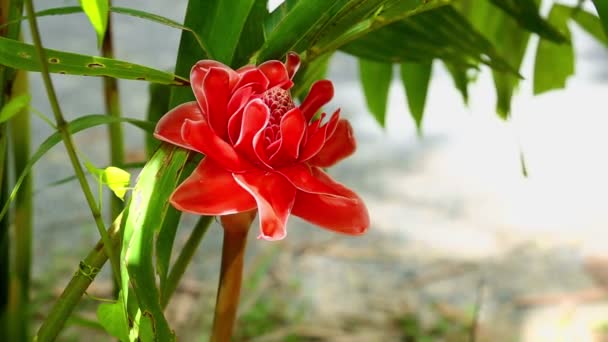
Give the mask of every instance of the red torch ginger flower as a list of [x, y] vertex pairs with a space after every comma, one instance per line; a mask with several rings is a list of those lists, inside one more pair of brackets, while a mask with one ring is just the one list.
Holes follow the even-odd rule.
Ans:
[[312, 223], [337, 232], [355, 235], [364, 233], [369, 225], [369, 216], [363, 201], [352, 191], [334, 180], [320, 168], [332, 165], [353, 153], [356, 147], [350, 124], [339, 116], [339, 109], [325, 122], [325, 113], [316, 119], [315, 113], [333, 97], [333, 84], [327, 80], [316, 81], [302, 105], [296, 106], [291, 96], [292, 79], [299, 66], [300, 58], [294, 53], [289, 53], [285, 64], [273, 59], [256, 67], [249, 65], [235, 71], [219, 62], [210, 60], [199, 61], [192, 69], [190, 79], [196, 101], [185, 103], [168, 112], [158, 123], [155, 132], [157, 138], [172, 144], [201, 153], [206, 156], [191, 175], [173, 192], [170, 202], [179, 210], [204, 215], [225, 215], [259, 209], [261, 237], [267, 240], [279, 240], [286, 236], [286, 223], [290, 214], [300, 217]]

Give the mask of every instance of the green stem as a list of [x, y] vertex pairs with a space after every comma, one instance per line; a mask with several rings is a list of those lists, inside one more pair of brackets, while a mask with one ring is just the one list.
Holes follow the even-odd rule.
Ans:
[[120, 283], [119, 264], [118, 256], [114, 253], [109, 235], [105, 228], [101, 214], [98, 208], [94, 197], [87, 180], [81, 164], [78, 158], [67, 123], [64, 118], [51, 80], [46, 56], [41, 41], [33, 4], [33, 0], [26, 0], [25, 5], [32, 37], [41, 65], [41, 73], [43, 80], [55, 119], [57, 128], [61, 135], [67, 152], [93, 217], [104, 244], [104, 248], [112, 264], [112, 272], [117, 282]]
[[161, 296], [161, 304], [163, 308], [165, 308], [176, 289], [187, 267], [191, 261], [203, 237], [207, 231], [213, 219], [213, 216], [202, 216], [195, 226], [191, 234], [183, 247], [168, 276], [164, 290]]
[[[99, 241], [93, 249], [81, 263], [71, 280], [51, 310], [49, 314], [38, 331], [35, 341], [39, 342], [54, 341], [70, 316], [74, 308], [78, 303], [85, 292], [94, 279], [98, 272], [103, 266], [108, 259], [106, 253], [104, 253], [105, 245], [103, 241]], [[121, 223], [122, 215], [119, 215], [114, 222], [108, 231], [111, 242], [114, 247], [118, 246], [120, 241], [120, 236], [119, 231]]]
[[240, 295], [242, 280], [245, 249], [246, 247], [248, 229], [254, 216], [249, 213], [240, 213], [221, 217], [224, 229], [224, 233], [221, 266], [212, 331], [210, 341], [217, 342], [230, 341], [232, 336]]
[[[123, 168], [124, 160], [124, 140], [121, 122], [116, 122], [109, 125], [110, 153], [110, 162], [112, 166]], [[108, 77], [103, 77], [104, 91], [104, 98], [106, 111], [110, 116], [120, 118], [121, 116], [120, 104], [118, 86], [118, 82], [116, 78]], [[108, 12], [107, 27], [101, 48], [102, 56], [108, 58], [114, 58], [112, 23], [112, 15]], [[113, 220], [121, 211], [124, 207], [122, 200], [112, 194], [111, 197], [111, 216]], [[111, 6], [111, 0], [108, 5]]]
[[[32, 182], [32, 177], [29, 173], [24, 180], [15, 200], [15, 206], [13, 227], [14, 247], [14, 271], [12, 282], [12, 287], [17, 293], [11, 294], [11, 317], [13, 318], [12, 327], [16, 333], [11, 337], [15, 340], [23, 341], [28, 340], [30, 282], [31, 278], [32, 248], [32, 223], [33, 219]], [[22, 174], [28, 162], [30, 154], [30, 120], [29, 111], [25, 109], [10, 121], [14, 167], [15, 174]], [[28, 92], [27, 72], [18, 69], [13, 85], [12, 96], [24, 94]]]

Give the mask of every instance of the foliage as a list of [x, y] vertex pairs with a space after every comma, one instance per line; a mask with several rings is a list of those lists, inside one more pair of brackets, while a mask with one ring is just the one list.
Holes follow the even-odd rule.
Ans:
[[[12, 296], [10, 285], [19, 275], [5, 271], [30, 262], [27, 255], [14, 253], [16, 260], [11, 260], [9, 251], [31, 248], [31, 236], [15, 234], [19, 241], [9, 239], [10, 221], [22, 225], [20, 217], [34, 215], [27, 205], [32, 196], [28, 177], [37, 161], [62, 140], [104, 241], [89, 256], [101, 266], [107, 257], [119, 259], [121, 264], [113, 270], [120, 294], [112, 302], [99, 304], [98, 321], [110, 335], [121, 340], [170, 341], [177, 338], [163, 311], [211, 220], [201, 219], [197, 235], [176, 259], [171, 252], [181, 214], [167, 204], [169, 196], [195, 164], [188, 152], [156, 142], [147, 134], [147, 159], [132, 191], [129, 187], [130, 176], [121, 165], [112, 165], [102, 170], [89, 167], [92, 173], [127, 203], [124, 213], [108, 236], [99, 209], [102, 196], [92, 203], [80, 160], [88, 160], [73, 146], [72, 135], [99, 125], [109, 125], [115, 134], [118, 123], [131, 123], [150, 132], [165, 111], [194, 98], [186, 76], [198, 59], [215, 59], [236, 70], [246, 64], [260, 64], [269, 59], [283, 59], [290, 50], [302, 55], [302, 65], [294, 84], [293, 95], [302, 100], [314, 82], [324, 77], [332, 55], [339, 50], [359, 59], [361, 85], [369, 110], [379, 125], [385, 126], [390, 86], [399, 81], [403, 84], [414, 126], [421, 133], [426, 102], [436, 100], [427, 96], [434, 68], [445, 64], [465, 102], [469, 99], [468, 87], [478, 72], [492, 71], [497, 96], [496, 113], [506, 120], [511, 113], [511, 102], [521, 79], [530, 77], [520, 70], [525, 52], [534, 48], [535, 62], [533, 80], [535, 95], [565, 86], [574, 71], [574, 46], [568, 27], [575, 23], [604, 45], [608, 45], [608, 1], [592, 0], [598, 14], [555, 2], [547, 18], [540, 15], [540, 0], [287, 0], [270, 12], [266, 0], [227, 0], [189, 1], [183, 24], [141, 9], [112, 7], [109, 0], [82, 0], [79, 7], [61, 7], [34, 13], [32, 1], [25, 1], [29, 16], [23, 13], [23, 0], [1, 0], [0, 5], [0, 91], [0, 164], [2, 208], [0, 230], [1, 256], [0, 296], [4, 299]], [[38, 17], [49, 16], [48, 20], [64, 20], [66, 25], [76, 29], [67, 14], [86, 13], [100, 47], [113, 39], [108, 29], [113, 14], [129, 15], [180, 30], [182, 34], [174, 73], [113, 58], [112, 51], [103, 51], [104, 58], [44, 47], [35, 38], [31, 44], [19, 40], [19, 22], [27, 20], [35, 34]], [[48, 73], [144, 81], [150, 83], [151, 95], [147, 121], [113, 115], [81, 115], [69, 122], [64, 119]], [[30, 94], [13, 90], [17, 72], [41, 72], [45, 80], [55, 120], [52, 124], [54, 131], [32, 154], [10, 146], [27, 146], [22, 143], [9, 142], [8, 137], [14, 135], [29, 141], [30, 136], [19, 123], [30, 108]], [[40, 329], [47, 336], [56, 337], [88, 285], [83, 282], [83, 276], [93, 282], [99, 268], [80, 264], [72, 282]], [[240, 318], [258, 329], [241, 333], [250, 336], [268, 331], [266, 324], [274, 302], [268, 300]], [[0, 340], [19, 340], [28, 335], [26, 318], [21, 323], [21, 331], [5, 328], [12, 325], [9, 302], [0, 304]], [[401, 322], [406, 338], [418, 337], [418, 323], [410, 317]], [[16, 157], [25, 158], [14, 180], [8, 171]], [[29, 270], [26, 266], [21, 284], [26, 308]], [[107, 99], [119, 92], [115, 85], [103, 90]], [[532, 35], [540, 38], [537, 47], [529, 47]], [[113, 244], [119, 250], [111, 256]], [[443, 325], [432, 329], [444, 331]], [[87, 266], [91, 272], [82, 275]], [[125, 145], [116, 148], [124, 152]]]

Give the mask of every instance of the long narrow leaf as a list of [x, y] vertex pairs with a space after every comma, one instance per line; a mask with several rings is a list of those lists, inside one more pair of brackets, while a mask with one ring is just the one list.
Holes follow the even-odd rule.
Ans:
[[608, 36], [608, 2], [604, 0], [592, 0], [595, 6], [603, 25], [604, 31], [607, 36]]
[[386, 63], [371, 61], [360, 59], [359, 62], [360, 78], [364, 92], [368, 108], [380, 125], [384, 127], [389, 88], [392, 78], [393, 67], [392, 63]]
[[[145, 121], [138, 120], [127, 118], [117, 118], [104, 115], [87, 115], [78, 118], [68, 123], [68, 130], [73, 134], [92, 127], [100, 125], [121, 122], [129, 123], [135, 126], [143, 129], [149, 132], [153, 132], [155, 125]], [[32, 155], [28, 163], [24, 166], [23, 171], [19, 176], [11, 193], [8, 200], [3, 205], [2, 211], [0, 213], [0, 220], [7, 212], [11, 202], [14, 198], [25, 178], [29, 173], [36, 162], [47, 152], [61, 141], [61, 136], [57, 131], [44, 141]]]
[[494, 4], [508, 14], [523, 27], [538, 34], [543, 38], [558, 43], [563, 43], [568, 41], [569, 37], [561, 32], [554, 24], [551, 20], [545, 20], [540, 16], [538, 4], [535, 0], [489, 0]]
[[[93, 76], [106, 76], [123, 79], [143, 80], [163, 84], [186, 85], [190, 83], [187, 80], [175, 75], [147, 67], [118, 60], [72, 53], [48, 49], [45, 49], [45, 53], [48, 58], [49, 71], [53, 73]], [[41, 65], [37, 58], [35, 58], [36, 53], [33, 45], [22, 43], [18, 41], [0, 37], [0, 64], [13, 68], [39, 72], [41, 69]]]
[[438, 58], [456, 65], [475, 67], [481, 62], [497, 70], [506, 71], [518, 75], [517, 71], [497, 52], [491, 42], [482, 35], [459, 13], [451, 5], [433, 9], [374, 31], [344, 46], [341, 50], [357, 56], [368, 59], [387, 62], [427, 62], [432, 59]]
[[121, 253], [121, 274], [123, 299], [126, 305], [130, 296], [135, 295], [141, 312], [149, 315], [154, 327], [153, 331], [155, 340], [171, 342], [175, 340], [175, 336], [164, 316], [159, 299], [159, 291], [157, 287], [153, 260], [154, 238], [158, 231], [167, 211], [169, 197], [175, 188], [188, 158], [188, 151], [163, 144], [146, 165], [140, 174], [125, 214], [124, 225], [123, 245]]
[[264, 22], [269, 14], [267, 8], [267, 0], [255, 0], [248, 17], [244, 25], [239, 42], [236, 49], [232, 64], [236, 67], [247, 64], [254, 53], [254, 52], [262, 46], [264, 42]]
[[422, 122], [426, 100], [432, 69], [432, 62], [427, 63], [403, 63], [400, 68], [402, 81], [405, 89], [409, 109], [419, 134], [421, 133]]
[[108, 20], [109, 8], [109, 0], [80, 0], [82, 8], [86, 14], [95, 31], [97, 35], [98, 42], [98, 46], [100, 47], [104, 38], [106, 32]]
[[[564, 88], [567, 80], [574, 72], [574, 53], [572, 45], [566, 44], [559, 45], [541, 38], [538, 45], [534, 68], [534, 72], [533, 91], [535, 95], [555, 89]], [[551, 10], [548, 18], [549, 22], [562, 31], [568, 38], [570, 34], [567, 24], [572, 11], [570, 8], [555, 4]]]
[[604, 45], [608, 46], [608, 42], [607, 33], [604, 32], [601, 20], [596, 16], [582, 9], [578, 8], [573, 8], [572, 13], [572, 19], [582, 28], [593, 37]]
[[[204, 43], [196, 33], [192, 29], [170, 19], [156, 14], [130, 8], [118, 7], [110, 7], [109, 11], [113, 13], [127, 15], [147, 20], [178, 29], [189, 32], [191, 33], [201, 49], [206, 51], [206, 47]], [[76, 13], [82, 13], [83, 9], [78, 6], [67, 6], [63, 7], [51, 8], [36, 12], [37, 17], [73, 14]], [[16, 24], [27, 19], [27, 15], [15, 20], [11, 21], [3, 25], [0, 25], [1, 28], [7, 25]]]

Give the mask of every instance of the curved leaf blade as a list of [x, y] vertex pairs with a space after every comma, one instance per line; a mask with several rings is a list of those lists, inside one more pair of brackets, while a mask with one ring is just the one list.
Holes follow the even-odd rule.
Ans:
[[385, 63], [360, 59], [359, 62], [360, 77], [368, 108], [378, 123], [383, 127], [385, 126], [385, 117], [389, 91], [392, 78], [393, 68], [392, 63]]
[[188, 159], [188, 151], [163, 144], [146, 165], [141, 172], [126, 210], [123, 231], [123, 246], [121, 252], [121, 267], [122, 291], [126, 294], [123, 300], [127, 302], [129, 297], [132, 292], [137, 299], [141, 312], [149, 314], [154, 328], [155, 339], [159, 341], [175, 341], [175, 336], [164, 316], [160, 300], [159, 290], [156, 285], [156, 279], [153, 260], [154, 238], [164, 220], [169, 204], [168, 200], [177, 185], [181, 174]]
[[418, 134], [421, 135], [422, 122], [427, 95], [429, 85], [432, 71], [432, 61], [428, 63], [402, 63], [400, 69], [402, 81], [406, 92], [406, 96], [410, 112], [415, 122]]
[[109, 0], [80, 0], [82, 8], [87, 16], [95, 31], [97, 35], [98, 43], [98, 47], [101, 47], [102, 42], [104, 38], [106, 32], [109, 12]]
[[[129, 123], [135, 126], [143, 129], [151, 133], [155, 129], [155, 124], [139, 120], [127, 118], [119, 118], [101, 114], [99, 115], [89, 115], [78, 118], [68, 123], [68, 129], [72, 135], [88, 128], [100, 125], [121, 122]], [[45, 140], [31, 156], [25, 167], [17, 180], [8, 200], [3, 205], [2, 211], [0, 213], [0, 219], [4, 217], [10, 206], [11, 201], [14, 199], [26, 176], [30, 172], [32, 168], [39, 159], [54, 146], [61, 142], [61, 136], [59, 132], [55, 132]]]
[[595, 6], [602, 23], [604, 30], [605, 33], [608, 37], [608, 2], [604, 0], [592, 0]]
[[[533, 92], [535, 95], [556, 89], [564, 88], [568, 79], [574, 72], [574, 53], [572, 45], [568, 44], [557, 44], [541, 38], [537, 48], [534, 69]], [[552, 24], [559, 29], [569, 38], [570, 32], [567, 24], [573, 9], [556, 4], [551, 9], [548, 20]]]
[[[49, 49], [45, 49], [45, 53], [48, 58], [49, 71], [53, 73], [68, 74], [88, 76], [105, 76], [123, 79], [140, 80], [163, 84], [184, 85], [189, 85], [188, 80], [175, 75], [147, 67], [114, 59], [77, 54]], [[13, 40], [0, 37], [0, 63], [12, 68], [39, 72], [42, 66], [36, 57], [35, 47], [32, 45]]]

